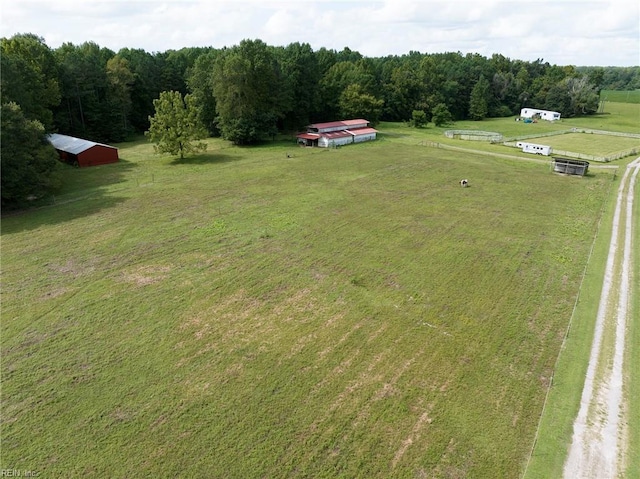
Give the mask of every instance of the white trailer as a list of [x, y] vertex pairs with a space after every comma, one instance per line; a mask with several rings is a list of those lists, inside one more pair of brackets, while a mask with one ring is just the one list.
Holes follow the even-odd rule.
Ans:
[[515, 146], [522, 148], [522, 152], [548, 156], [553, 152], [551, 146], [524, 142], [517, 142]]
[[561, 113], [553, 111], [539, 109], [529, 108], [522, 108], [520, 116], [523, 118], [535, 118], [537, 117], [541, 119], [551, 121], [556, 121], [561, 119]]

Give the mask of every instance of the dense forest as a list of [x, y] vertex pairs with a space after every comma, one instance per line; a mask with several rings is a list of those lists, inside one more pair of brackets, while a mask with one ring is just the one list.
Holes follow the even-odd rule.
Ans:
[[[32, 129], [40, 127], [41, 133], [58, 132], [102, 142], [118, 142], [149, 129], [149, 117], [154, 114], [154, 101], [164, 91], [176, 91], [194, 98], [200, 120], [212, 136], [221, 136], [236, 143], [253, 143], [282, 132], [294, 132], [311, 122], [363, 116], [375, 124], [379, 121], [409, 121], [415, 117], [427, 122], [509, 116], [517, 113], [524, 106], [554, 110], [566, 117], [597, 113], [600, 89], [640, 89], [640, 67], [584, 67], [551, 65], [543, 60], [523, 61], [495, 54], [488, 58], [478, 54], [410, 52], [404, 55], [369, 58], [347, 48], [340, 51], [323, 48], [315, 51], [307, 43], [293, 43], [287, 46], [270, 46], [259, 40], [245, 40], [234, 46], [222, 48], [189, 48], [159, 52], [125, 48], [115, 52], [89, 41], [78, 46], [67, 42], [54, 50], [35, 34], [20, 34], [1, 40], [0, 85], [3, 105], [12, 105], [10, 118], [15, 118]], [[5, 142], [7, 135], [3, 134], [3, 170], [5, 165]]]

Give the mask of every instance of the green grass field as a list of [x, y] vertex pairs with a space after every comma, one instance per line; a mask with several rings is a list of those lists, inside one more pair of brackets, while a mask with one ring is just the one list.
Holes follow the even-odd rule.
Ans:
[[[565, 150], [575, 152], [589, 152], [594, 155], [599, 156], [603, 156], [624, 150], [630, 150], [634, 148], [640, 149], [640, 138], [633, 138], [605, 135], [585, 133], [566, 133], [568, 134], [540, 138], [539, 142], [543, 144], [548, 145], [557, 150]], [[538, 142], [532, 138], [531, 142]]]
[[[380, 127], [382, 133], [381, 138], [413, 145], [423, 143], [434, 142], [492, 153], [515, 156], [531, 159], [531, 154], [521, 152], [516, 148], [480, 141], [471, 141], [456, 139], [449, 139], [443, 134], [447, 130], [477, 130], [499, 132], [506, 138], [532, 136], [527, 141], [555, 146], [560, 149], [591, 155], [611, 154], [639, 146], [639, 139], [593, 134], [568, 134], [553, 136], [541, 136], [537, 138], [531, 135], [540, 135], [577, 128], [635, 133], [639, 133], [640, 115], [640, 104], [608, 103], [604, 113], [582, 117], [564, 119], [554, 122], [541, 121], [529, 124], [514, 121], [515, 117], [507, 118], [492, 118], [481, 121], [462, 121], [443, 127], [430, 126], [423, 129], [408, 128], [404, 125], [384, 122]], [[621, 160], [614, 160], [612, 164], [624, 164], [633, 157], [628, 157]]]
[[640, 104], [640, 90], [626, 91], [606, 90], [602, 90], [600, 97], [606, 101], [619, 103]]
[[[530, 266], [565, 269], [574, 257], [584, 260], [585, 240], [576, 252], [566, 239], [594, 233], [594, 213], [607, 195], [610, 176], [603, 172], [581, 180], [562, 178], [561, 191], [539, 190], [539, 183], [560, 180], [543, 167], [416, 146], [442, 132], [383, 125], [382, 141], [333, 151], [301, 150], [285, 145], [240, 150], [212, 140], [210, 153], [181, 162], [153, 157], [147, 144], [124, 145], [120, 165], [69, 171], [66, 188], [53, 206], [3, 220], [3, 467], [77, 476], [125, 477], [132, 474], [191, 475], [204, 468], [216, 477], [303, 476], [449, 477], [473, 475], [513, 478], [521, 470], [545, 388], [501, 377], [540, 374], [539, 383], [548, 381], [568, 303], [557, 295], [558, 273], [544, 271], [545, 286], [535, 280]], [[552, 224], [559, 215], [547, 213], [567, 194], [579, 204], [584, 190], [594, 190], [578, 216], [564, 208], [564, 226], [543, 240], [536, 238], [536, 223], [520, 229], [525, 218]], [[508, 258], [523, 256], [523, 244], [534, 245], [543, 262], [521, 261], [516, 275]], [[556, 470], [563, 457], [555, 449], [555, 462], [534, 458], [531, 469]], [[578, 265], [560, 280], [563, 293], [577, 287]], [[533, 323], [554, 330], [519, 332], [530, 309]], [[503, 318], [517, 317], [513, 331], [502, 338]], [[518, 357], [513, 365], [500, 357], [522, 350], [532, 365]], [[472, 188], [461, 190], [456, 183], [459, 176], [472, 177]], [[127, 462], [120, 458], [124, 444], [137, 444]], [[542, 301], [555, 301], [560, 319], [549, 313]], [[493, 123], [501, 133], [515, 127], [503, 120]], [[512, 428], [505, 441], [506, 415], [512, 414]], [[484, 288], [484, 281], [501, 283], [503, 290]], [[529, 194], [510, 197], [524, 183]], [[585, 324], [582, 342], [588, 346], [589, 324]], [[481, 347], [466, 344], [479, 333]], [[573, 371], [570, 380], [581, 384], [581, 373]], [[526, 282], [508, 294], [513, 280]], [[533, 284], [542, 296], [526, 291]], [[527, 303], [524, 313], [512, 304]], [[492, 229], [498, 215], [502, 228]], [[516, 237], [507, 224], [518, 225]], [[472, 122], [486, 130], [488, 122]], [[488, 199], [494, 189], [502, 194]]]
[[[181, 161], [152, 155], [152, 147], [142, 142], [122, 145], [120, 164], [67, 171], [66, 187], [52, 205], [2, 219], [2, 468], [38, 471], [41, 477], [327, 477], [519, 477], [528, 459], [549, 381], [571, 313], [603, 205], [609, 194], [614, 173], [601, 169], [582, 179], [554, 175], [546, 165], [422, 147], [415, 141], [430, 134], [398, 126], [383, 132], [381, 141], [331, 150], [301, 149], [288, 142], [240, 149], [211, 139], [208, 153]], [[472, 187], [460, 189], [459, 179], [468, 178]]]

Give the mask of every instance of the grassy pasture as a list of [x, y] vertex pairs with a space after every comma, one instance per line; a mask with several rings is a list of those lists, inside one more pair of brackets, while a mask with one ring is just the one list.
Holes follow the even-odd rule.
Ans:
[[[640, 115], [640, 104], [607, 103], [605, 113], [583, 117], [563, 119], [555, 122], [542, 121], [528, 124], [514, 121], [515, 117], [505, 118], [492, 118], [481, 121], [460, 121], [446, 127], [436, 127], [432, 126], [422, 129], [408, 128], [404, 125], [396, 123], [384, 123], [379, 127], [383, 133], [381, 140], [387, 139], [408, 144], [416, 144], [428, 142], [435, 142], [487, 152], [517, 156], [531, 160], [532, 154], [523, 153], [516, 148], [479, 141], [471, 141], [445, 138], [444, 132], [450, 129], [491, 131], [501, 133], [505, 138], [518, 137], [569, 130], [573, 127], [633, 133], [639, 133]], [[637, 139], [599, 135], [582, 135], [567, 134], [558, 136], [531, 138], [526, 141], [546, 144], [567, 142], [571, 148], [556, 146], [556, 148], [588, 154], [613, 153], [639, 145]], [[627, 163], [624, 159], [612, 163]]]
[[[553, 175], [546, 165], [458, 153], [416, 145], [413, 130], [397, 128], [377, 142], [330, 150], [299, 149], [288, 143], [249, 149], [210, 139], [208, 153], [181, 161], [153, 156], [147, 143], [121, 145], [121, 164], [68, 171], [67, 188], [54, 205], [2, 219], [2, 468], [39, 471], [41, 476], [268, 477], [518, 477], [528, 456], [551, 373], [577, 295], [580, 279], [613, 174], [603, 170], [582, 179]], [[469, 178], [471, 188], [459, 188], [460, 178]]]
[[619, 91], [613, 90], [602, 90], [601, 93], [600, 98], [605, 101], [623, 103], [640, 104], [640, 90]]
[[575, 152], [589, 152], [594, 155], [599, 156], [603, 156], [627, 149], [636, 148], [640, 146], [640, 138], [632, 138], [586, 133], [567, 133], [567, 134], [528, 140], [532, 142], [548, 145], [555, 149], [564, 150]]
[[638, 133], [640, 129], [638, 125], [640, 124], [640, 103], [630, 103], [606, 102], [604, 106], [604, 112], [594, 115], [561, 120], [562, 125], [571, 125], [567, 127], [569, 128], [573, 126], [596, 129], [634, 133]]

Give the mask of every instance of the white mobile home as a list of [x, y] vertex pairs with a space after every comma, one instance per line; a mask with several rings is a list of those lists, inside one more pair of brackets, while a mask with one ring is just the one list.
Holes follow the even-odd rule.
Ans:
[[522, 148], [522, 152], [548, 156], [551, 154], [552, 150], [551, 146], [524, 142], [518, 141], [515, 146]]
[[560, 120], [561, 113], [547, 110], [536, 109], [532, 108], [522, 108], [520, 115], [523, 118], [538, 118], [550, 121]]

